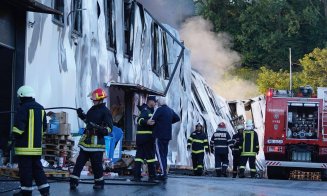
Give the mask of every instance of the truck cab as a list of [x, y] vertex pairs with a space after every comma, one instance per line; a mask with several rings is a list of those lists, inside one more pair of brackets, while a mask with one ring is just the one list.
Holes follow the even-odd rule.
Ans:
[[266, 117], [265, 126], [264, 149], [268, 178], [279, 179], [289, 179], [292, 171], [315, 172], [320, 172], [320, 179], [326, 179], [327, 175], [327, 117], [327, 88], [318, 88], [318, 96], [313, 96], [311, 87], [307, 86], [301, 88], [297, 94], [287, 90], [281, 90], [269, 89], [266, 96]]

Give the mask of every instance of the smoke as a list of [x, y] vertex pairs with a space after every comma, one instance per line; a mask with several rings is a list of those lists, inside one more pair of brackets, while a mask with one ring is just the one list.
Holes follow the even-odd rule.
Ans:
[[191, 52], [191, 61], [193, 68], [201, 73], [216, 93], [229, 100], [250, 98], [259, 95], [255, 84], [227, 74], [229, 70], [234, 68], [240, 62], [241, 58], [239, 54], [235, 51], [231, 50], [232, 45], [232, 41], [229, 35], [225, 33], [219, 33], [217, 34], [212, 31], [212, 24], [201, 17], [193, 17], [186, 20], [181, 27], [180, 32], [181, 36], [184, 41], [186, 46]]
[[145, 9], [149, 10], [150, 12], [159, 22], [168, 24], [173, 27], [177, 29], [179, 29], [180, 26], [185, 20], [187, 18], [194, 15], [195, 11], [195, 7], [193, 1], [194, 0], [136, 0], [139, 2], [143, 5]]
[[219, 33], [217, 34], [212, 31], [212, 24], [201, 17], [193, 17], [195, 12], [194, 0], [138, 0], [158, 21], [169, 25], [180, 30], [181, 37], [183, 40], [186, 46], [191, 52], [191, 57], [192, 67], [201, 73], [216, 93], [229, 100], [250, 98], [258, 95], [257, 87], [254, 83], [229, 75], [228, 71], [236, 66], [240, 62], [241, 58], [239, 54], [231, 49], [232, 45], [232, 40], [227, 33]]

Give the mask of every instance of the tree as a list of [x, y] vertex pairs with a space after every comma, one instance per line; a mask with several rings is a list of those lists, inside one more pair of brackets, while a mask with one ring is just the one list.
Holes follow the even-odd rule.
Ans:
[[[264, 68], [266, 67], [260, 67], [260, 72], [258, 76], [257, 83], [258, 89], [260, 93], [266, 93], [269, 88], [280, 89], [289, 89], [289, 72], [281, 70], [277, 71], [274, 71], [270, 69]], [[292, 89], [298, 89], [301, 85], [303, 83], [300, 76], [300, 73], [293, 73], [292, 80]]]
[[214, 24], [214, 29], [216, 32], [223, 31], [230, 33], [234, 39], [234, 49], [243, 55], [243, 65], [249, 67], [258, 69], [263, 65], [276, 71], [288, 67], [288, 48], [292, 48], [293, 59], [299, 59], [305, 54], [317, 47], [325, 47], [327, 42], [327, 17], [325, 17], [326, 4], [326, 0], [254, 0], [250, 1], [238, 0], [202, 0], [200, 13]]
[[326, 87], [327, 85], [327, 49], [322, 49], [316, 48], [310, 53], [305, 55], [300, 61], [300, 62], [303, 67], [302, 77], [304, 83], [310, 85], [316, 90], [317, 87]]

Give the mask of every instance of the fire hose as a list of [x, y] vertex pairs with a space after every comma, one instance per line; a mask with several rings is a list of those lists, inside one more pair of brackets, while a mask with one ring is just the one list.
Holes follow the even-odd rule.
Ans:
[[[61, 109], [68, 109], [77, 111], [77, 108], [67, 107], [52, 107], [50, 108], [45, 108], [44, 110]], [[0, 111], [0, 114], [5, 114], [16, 113], [16, 111]]]

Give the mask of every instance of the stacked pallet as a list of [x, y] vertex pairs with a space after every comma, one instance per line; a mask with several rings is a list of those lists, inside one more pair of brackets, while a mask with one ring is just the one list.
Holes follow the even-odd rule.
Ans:
[[49, 122], [47, 132], [43, 137], [43, 153], [44, 159], [52, 165], [63, 167], [69, 164], [69, 161], [72, 156], [73, 147], [75, 142], [71, 139], [71, 127], [68, 121], [68, 114], [65, 112], [53, 113], [52, 111], [50, 114], [51, 119]]
[[[19, 178], [19, 170], [20, 169], [16, 168], [0, 167], [0, 176], [5, 176], [13, 178]], [[49, 169], [45, 168], [44, 171], [46, 176], [49, 177], [69, 177], [69, 172], [67, 171], [57, 170], [53, 169]]]
[[63, 135], [45, 134], [43, 140], [43, 153], [44, 159], [50, 163], [52, 165], [56, 165], [62, 167], [70, 163], [69, 162], [69, 161], [72, 156], [73, 146], [74, 146], [74, 142], [69, 135]]
[[321, 173], [319, 172], [308, 172], [297, 170], [295, 170], [290, 172], [290, 179], [295, 180], [299, 180], [316, 181], [320, 181], [321, 179]]

